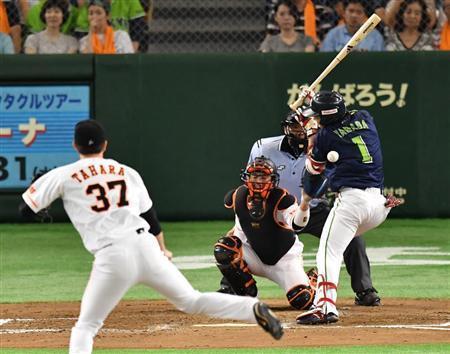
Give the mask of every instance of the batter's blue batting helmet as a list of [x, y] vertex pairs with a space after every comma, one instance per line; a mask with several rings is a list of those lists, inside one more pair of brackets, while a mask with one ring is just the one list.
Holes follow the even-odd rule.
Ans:
[[306, 107], [301, 110], [303, 116], [307, 117], [316, 116], [320, 116], [320, 124], [325, 126], [341, 121], [344, 117], [347, 111], [344, 100], [341, 94], [335, 91], [320, 91], [314, 95], [314, 96], [309, 107]]

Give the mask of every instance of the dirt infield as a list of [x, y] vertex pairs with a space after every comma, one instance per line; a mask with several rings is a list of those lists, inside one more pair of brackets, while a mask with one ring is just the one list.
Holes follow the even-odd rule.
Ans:
[[[295, 324], [295, 317], [299, 313], [288, 308], [284, 300], [267, 300], [285, 324], [285, 335], [281, 341], [275, 341], [256, 326], [230, 321], [213, 320], [203, 316], [193, 316], [182, 314], [166, 301], [122, 301], [109, 317], [96, 339], [95, 348], [197, 348], [272, 347], [355, 345], [388, 344], [439, 343], [450, 343], [450, 300], [429, 300], [383, 299], [383, 306], [374, 308], [354, 306], [350, 299], [339, 300], [340, 322], [325, 326], [299, 326]], [[31, 303], [27, 304], [0, 304], [0, 337], [3, 348], [59, 348], [67, 346], [71, 328], [75, 322], [79, 309], [79, 303]]]

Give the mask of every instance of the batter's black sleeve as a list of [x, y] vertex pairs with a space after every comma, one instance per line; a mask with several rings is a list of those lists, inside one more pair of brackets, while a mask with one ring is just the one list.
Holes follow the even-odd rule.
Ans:
[[155, 236], [156, 236], [162, 231], [156, 212], [155, 208], [152, 206], [148, 211], [140, 215], [143, 218], [149, 223], [150, 227], [150, 232]]

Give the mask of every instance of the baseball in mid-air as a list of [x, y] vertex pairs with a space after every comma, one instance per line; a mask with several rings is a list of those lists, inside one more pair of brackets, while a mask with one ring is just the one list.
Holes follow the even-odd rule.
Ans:
[[336, 162], [339, 158], [339, 153], [335, 151], [331, 151], [329, 152], [328, 152], [327, 156], [327, 160], [332, 163]]

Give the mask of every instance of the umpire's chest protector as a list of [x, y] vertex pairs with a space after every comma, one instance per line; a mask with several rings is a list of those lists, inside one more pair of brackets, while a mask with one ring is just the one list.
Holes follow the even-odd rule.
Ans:
[[236, 191], [234, 207], [243, 231], [245, 234], [251, 246], [263, 263], [269, 265], [274, 265], [287, 253], [294, 243], [296, 236], [292, 229], [284, 227], [276, 221], [276, 213], [278, 205], [285, 193], [282, 189], [276, 188], [271, 191], [266, 201], [265, 212], [262, 218], [257, 220], [252, 217], [247, 206], [248, 189], [244, 186], [240, 186]]

